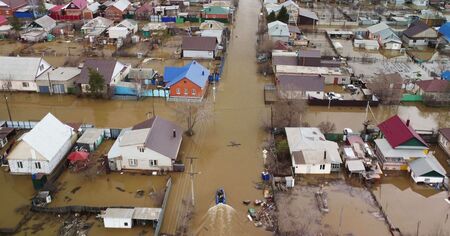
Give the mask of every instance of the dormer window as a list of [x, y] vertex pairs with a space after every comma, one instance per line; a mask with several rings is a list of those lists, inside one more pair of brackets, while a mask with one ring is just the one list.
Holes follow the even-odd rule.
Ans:
[[137, 148], [139, 149], [138, 150], [143, 153], [145, 150], [145, 148], [141, 146]]

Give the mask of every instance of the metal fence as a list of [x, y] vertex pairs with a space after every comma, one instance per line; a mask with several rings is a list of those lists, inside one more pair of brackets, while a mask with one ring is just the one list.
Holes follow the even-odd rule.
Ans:
[[168, 200], [172, 186], [172, 182], [171, 178], [169, 178], [166, 184], [166, 189], [164, 197], [163, 202], [161, 209], [162, 209], [160, 214], [159, 216], [158, 223], [155, 230], [155, 236], [159, 236], [161, 228], [163, 223], [165, 210], [167, 205]]
[[30, 129], [34, 128], [34, 126], [39, 122], [33, 121], [6, 121], [6, 126], [9, 127], [17, 129]]

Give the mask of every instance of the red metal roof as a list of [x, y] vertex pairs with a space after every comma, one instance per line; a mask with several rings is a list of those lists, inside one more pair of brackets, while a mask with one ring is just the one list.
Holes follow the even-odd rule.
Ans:
[[391, 146], [394, 148], [414, 138], [418, 140], [426, 146], [428, 146], [426, 142], [412, 129], [411, 125], [407, 126], [406, 123], [398, 116], [396, 115], [386, 120], [380, 124], [378, 126]]

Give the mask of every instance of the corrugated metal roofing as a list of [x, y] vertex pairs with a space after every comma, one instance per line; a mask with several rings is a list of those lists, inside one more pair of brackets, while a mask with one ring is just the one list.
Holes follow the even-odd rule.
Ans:
[[428, 173], [432, 171], [434, 171], [438, 173], [443, 176], [447, 175], [446, 174], [446, 171], [434, 156], [428, 156], [428, 157], [416, 159], [410, 163], [409, 164], [410, 169], [413, 171], [416, 176], [421, 176]]
[[378, 126], [388, 142], [394, 148], [414, 138], [421, 142], [425, 146], [429, 146], [420, 136], [416, 131], [412, 129], [411, 125], [407, 126], [405, 122], [399, 117], [399, 116], [395, 115], [378, 125]]
[[42, 60], [46, 65], [50, 66], [43, 58], [37, 57], [8, 57], [0, 56], [0, 80], [9, 80], [30, 81], [34, 81], [38, 75], [39, 68]]
[[176, 83], [184, 78], [186, 78], [202, 88], [204, 87], [209, 77], [210, 73], [208, 69], [196, 61], [195, 60], [190, 63], [182, 67], [166, 67], [164, 71], [164, 81], [168, 82], [165, 87], [169, 87]]
[[450, 94], [450, 81], [446, 80], [421, 80], [423, 81], [418, 81], [417, 84], [423, 91], [428, 92], [449, 92]]
[[73, 129], [67, 125], [64, 124], [55, 117], [49, 112], [31, 131], [24, 135], [23, 140], [25, 142], [38, 152], [45, 158], [50, 161], [58, 152], [64, 145], [66, 141], [70, 139], [73, 133]]
[[440, 27], [438, 32], [448, 41], [446, 42], [450, 42], [450, 22], [448, 22], [444, 24]]

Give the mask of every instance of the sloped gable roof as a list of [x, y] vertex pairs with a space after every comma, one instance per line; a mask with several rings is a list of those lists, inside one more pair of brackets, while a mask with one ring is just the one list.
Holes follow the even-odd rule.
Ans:
[[89, 71], [90, 69], [98, 71], [103, 77], [105, 84], [109, 84], [110, 83], [113, 76], [117, 61], [115, 60], [92, 59], [91, 59], [87, 59], [84, 63], [84, 65], [81, 71], [80, 77], [78, 81], [77, 82], [82, 84], [86, 84], [89, 83]]
[[438, 173], [443, 176], [447, 175], [446, 174], [446, 171], [434, 156], [430, 156], [423, 158], [419, 158], [413, 161], [409, 164], [410, 169], [414, 172], [416, 176], [421, 176], [431, 172], [434, 171]]
[[273, 21], [268, 24], [268, 34], [271, 36], [284, 36], [289, 37], [290, 35], [288, 25], [280, 21]]
[[367, 28], [367, 29], [370, 33], [375, 34], [379, 32], [383, 31], [387, 29], [391, 29], [390, 28], [386, 23], [382, 22], [368, 27]]
[[428, 25], [421, 21], [417, 21], [413, 23], [402, 33], [408, 37], [413, 37], [418, 34], [430, 28]]
[[182, 67], [165, 67], [164, 79], [167, 83], [166, 87], [169, 87], [178, 82], [184, 78], [186, 78], [191, 81], [198, 86], [203, 88], [207, 81], [210, 74], [209, 70], [195, 60], [190, 63]]
[[428, 92], [450, 92], [450, 81], [446, 80], [423, 80], [417, 82], [418, 85], [423, 91]]
[[48, 65], [50, 69], [50, 65], [42, 58], [38, 57], [8, 57], [0, 56], [0, 79], [7, 80], [17, 80], [30, 81], [35, 80], [38, 75], [40, 64]]
[[[174, 123], [164, 119], [158, 116], [156, 116], [133, 126], [132, 131], [150, 129], [144, 143], [144, 146], [150, 149], [173, 159], [177, 158], [178, 153], [182, 139], [183, 129]], [[173, 138], [173, 131], [177, 134]]]
[[216, 49], [217, 43], [217, 38], [215, 37], [183, 37], [182, 42], [182, 50], [187, 50], [208, 51], [213, 51]]
[[21, 7], [27, 5], [27, 0], [1, 0], [0, 3], [4, 3], [5, 4], [0, 4], [0, 7], [5, 6], [11, 9]]
[[50, 161], [58, 152], [64, 145], [67, 140], [70, 139], [73, 133], [73, 129], [69, 126], [64, 124], [55, 117], [49, 112], [31, 131], [24, 135], [23, 140], [25, 142], [45, 158]]
[[407, 126], [405, 122], [397, 115], [395, 115], [378, 125], [378, 126], [384, 135], [386, 139], [393, 148], [395, 148], [404, 143], [414, 138], [421, 142], [425, 146], [429, 146], [420, 136], [416, 131], [412, 129], [411, 125]]
[[450, 128], [441, 128], [439, 131], [442, 136], [443, 136], [448, 140], [450, 140]]

